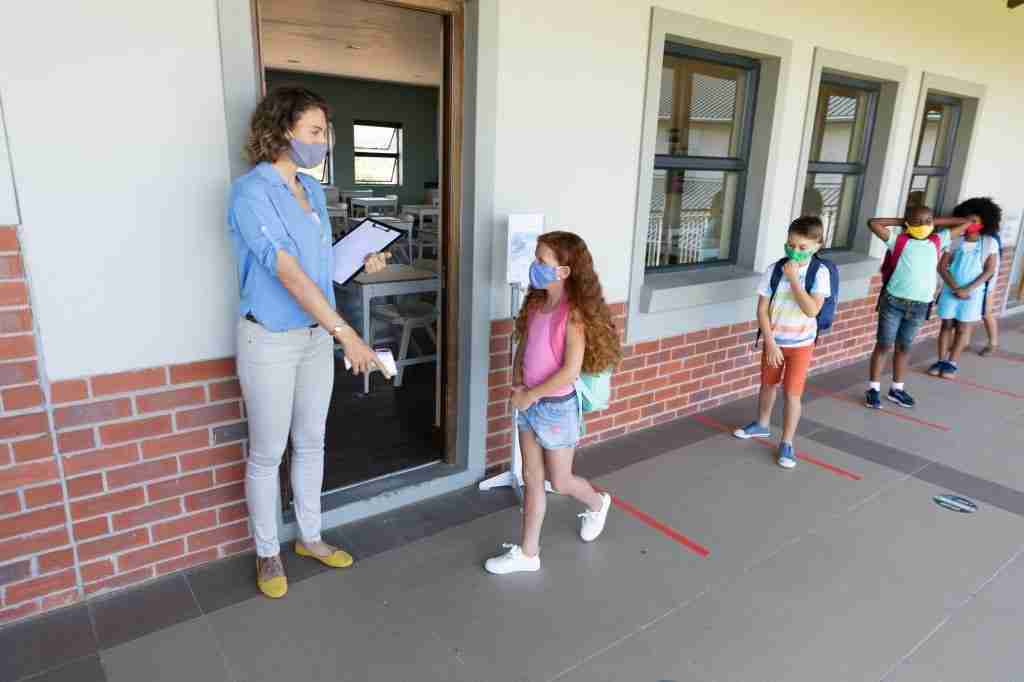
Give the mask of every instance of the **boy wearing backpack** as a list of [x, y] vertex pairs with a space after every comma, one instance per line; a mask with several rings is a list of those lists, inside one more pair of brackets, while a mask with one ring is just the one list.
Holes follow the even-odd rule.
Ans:
[[892, 383], [887, 396], [889, 400], [904, 408], [914, 408], [915, 400], [905, 389], [904, 379], [913, 342], [921, 326], [927, 318], [935, 296], [938, 279], [937, 268], [941, 253], [948, 248], [951, 238], [962, 233], [968, 222], [965, 218], [935, 218], [931, 208], [924, 206], [911, 206], [905, 218], [874, 218], [867, 223], [872, 233], [887, 244], [887, 253], [882, 265], [883, 284], [878, 304], [878, 326], [876, 342], [871, 358], [869, 387], [865, 395], [865, 406], [874, 409], [881, 409], [880, 378], [883, 364], [894, 347]]
[[776, 396], [776, 386], [782, 382], [785, 396], [783, 427], [777, 462], [783, 468], [792, 469], [796, 464], [793, 442], [802, 409], [802, 396], [819, 329], [828, 329], [834, 316], [838, 279], [834, 264], [816, 256], [822, 245], [824, 229], [820, 217], [804, 216], [790, 224], [785, 250], [787, 256], [765, 272], [758, 289], [757, 319], [763, 346], [758, 419], [733, 433], [737, 438], [770, 438], [769, 422]]

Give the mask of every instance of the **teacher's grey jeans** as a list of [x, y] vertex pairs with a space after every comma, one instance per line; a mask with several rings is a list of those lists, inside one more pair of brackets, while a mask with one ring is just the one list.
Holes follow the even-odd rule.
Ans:
[[258, 557], [276, 556], [280, 550], [277, 532], [279, 479], [278, 471], [290, 433], [292, 445], [291, 481], [295, 499], [295, 513], [301, 539], [305, 542], [319, 542], [321, 530], [321, 493], [324, 469], [324, 448], [326, 421], [334, 380], [333, 339], [325, 330], [319, 327], [272, 333], [257, 323], [241, 319], [238, 326], [237, 343], [238, 373], [247, 412], [249, 439], [249, 452], [246, 474], [246, 494]]

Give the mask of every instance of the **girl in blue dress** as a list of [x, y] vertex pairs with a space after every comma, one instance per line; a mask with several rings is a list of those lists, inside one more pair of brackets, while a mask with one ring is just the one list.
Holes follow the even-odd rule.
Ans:
[[930, 375], [953, 379], [958, 372], [958, 364], [961, 353], [968, 346], [974, 328], [983, 316], [985, 283], [995, 275], [998, 256], [998, 247], [993, 237], [982, 234], [983, 227], [982, 223], [972, 223], [966, 228], [963, 239], [954, 247], [942, 255], [938, 266], [940, 275], [945, 283], [938, 301], [938, 311], [942, 324], [938, 345], [939, 359], [928, 370]]

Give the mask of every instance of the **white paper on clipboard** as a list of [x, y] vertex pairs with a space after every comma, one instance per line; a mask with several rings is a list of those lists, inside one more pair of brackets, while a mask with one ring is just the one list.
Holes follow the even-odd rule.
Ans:
[[404, 235], [405, 232], [374, 221], [370, 219], [366, 219], [333, 245], [335, 264], [333, 280], [343, 286], [363, 268], [366, 256], [384, 250]]

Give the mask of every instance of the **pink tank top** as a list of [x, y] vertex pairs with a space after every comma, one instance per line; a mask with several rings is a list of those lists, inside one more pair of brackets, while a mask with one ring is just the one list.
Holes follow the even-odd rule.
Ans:
[[[543, 383], [563, 367], [568, 315], [568, 303], [564, 298], [552, 312], [544, 312], [539, 309], [529, 315], [526, 345], [523, 361], [524, 381], [527, 387], [532, 388]], [[550, 392], [547, 396], [556, 397], [568, 395], [575, 389], [571, 383]]]

